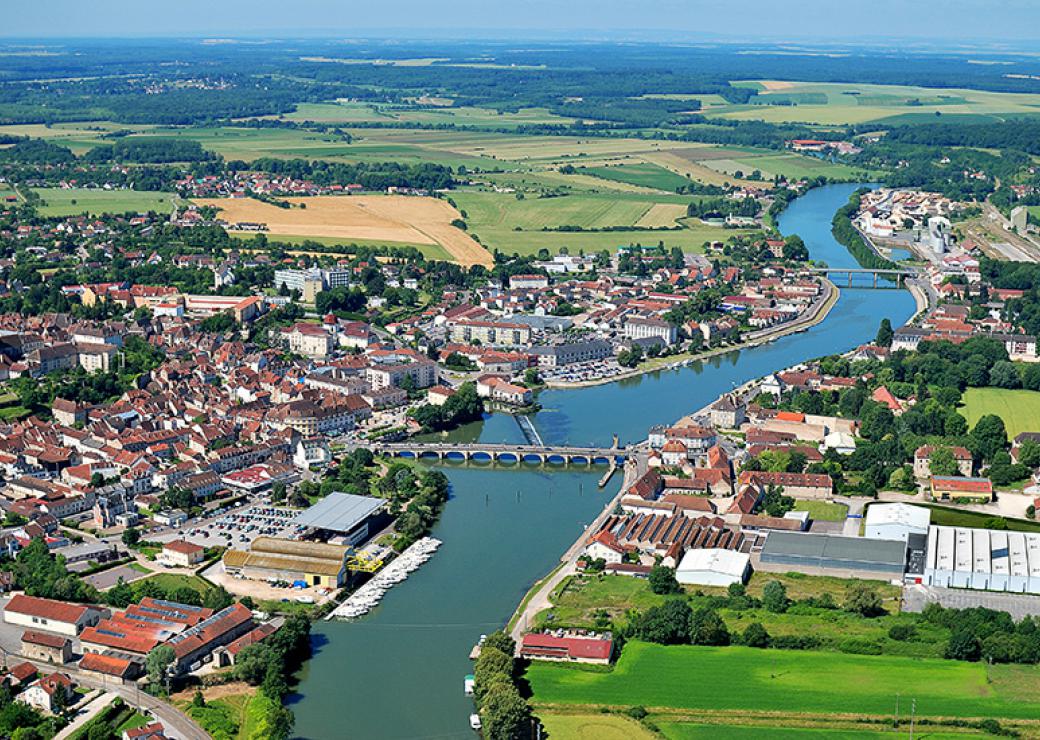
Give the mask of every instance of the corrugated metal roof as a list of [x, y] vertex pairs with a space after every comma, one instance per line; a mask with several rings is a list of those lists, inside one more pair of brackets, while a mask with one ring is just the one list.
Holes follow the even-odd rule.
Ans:
[[350, 532], [385, 505], [384, 500], [366, 496], [359, 496], [335, 491], [293, 519], [294, 524], [343, 533]]

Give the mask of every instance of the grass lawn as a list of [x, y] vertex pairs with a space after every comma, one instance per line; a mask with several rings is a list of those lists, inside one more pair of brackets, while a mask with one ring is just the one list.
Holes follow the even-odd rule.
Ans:
[[216, 740], [235, 740], [250, 737], [241, 731], [244, 723], [247, 707], [252, 697], [243, 694], [224, 696], [218, 699], [208, 700], [205, 707], [197, 707], [191, 706], [190, 702], [185, 702], [181, 708], [198, 723]]
[[538, 716], [545, 728], [547, 736], [553, 740], [653, 740], [655, 735], [634, 719], [616, 714], [566, 714], [551, 712], [540, 712]]
[[845, 520], [847, 516], [848, 507], [844, 504], [823, 501], [809, 500], [799, 500], [795, 502], [794, 511], [808, 511], [812, 520], [840, 522]]
[[191, 588], [202, 595], [212, 589], [211, 585], [201, 578], [197, 576], [187, 576], [178, 574], [164, 573], [158, 573], [145, 579], [135, 582], [135, 585], [150, 582], [155, 583], [164, 589], [169, 590], [185, 587]]
[[963, 395], [963, 406], [959, 411], [968, 421], [969, 427], [973, 427], [980, 417], [987, 414], [994, 414], [1002, 418], [1010, 439], [1024, 431], [1040, 431], [1040, 392], [1025, 390], [1013, 390], [993, 388], [968, 388]]
[[685, 187], [691, 183], [688, 179], [662, 167], [649, 163], [640, 163], [608, 167], [599, 167], [581, 168], [581, 172], [604, 179], [632, 184], [672, 192], [679, 187]]
[[139, 213], [154, 211], [168, 214], [179, 200], [176, 194], [154, 191], [83, 189], [37, 188], [32, 191], [40, 196], [45, 204], [38, 209], [42, 216], [67, 216], [83, 214], [98, 215], [105, 213], [121, 214], [126, 212]]
[[[893, 731], [841, 728], [778, 727], [765, 724], [759, 726], [706, 724], [690, 722], [655, 722], [667, 740], [752, 740], [766, 736], [772, 740], [812, 740], [819, 738], [826, 740], [866, 740], [874, 738], [893, 738]], [[963, 733], [937, 733], [927, 728], [919, 727], [915, 735], [923, 740], [936, 740], [940, 738], [963, 738]]]
[[[626, 706], [639, 705], [656, 708], [778, 711], [792, 713], [846, 713], [891, 715], [898, 693], [916, 700], [917, 716], [1031, 718], [1040, 713], [1040, 694], [1030, 690], [1026, 697], [996, 681], [989, 683], [986, 665], [931, 659], [912, 659], [888, 656], [858, 656], [835, 653], [768, 650], [738, 647], [662, 646], [630, 641], [612, 672], [600, 672], [535, 662], [526, 672], [536, 703]], [[1001, 676], [1004, 666], [988, 667], [992, 676]]]
[[[976, 528], [985, 528], [988, 521], [995, 518], [994, 515], [980, 512], [968, 511], [930, 504], [922, 504], [932, 510], [931, 520], [932, 524], [943, 526], [971, 527]], [[1013, 531], [1032, 532], [1040, 532], [1040, 522], [1035, 522], [1022, 519], [1006, 518], [1008, 529]]]

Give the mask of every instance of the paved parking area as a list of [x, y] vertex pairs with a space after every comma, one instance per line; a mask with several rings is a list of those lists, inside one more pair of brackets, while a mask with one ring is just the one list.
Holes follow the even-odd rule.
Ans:
[[961, 609], [977, 607], [982, 607], [1010, 613], [1014, 619], [1018, 620], [1030, 615], [1040, 615], [1040, 596], [999, 592], [979, 591], [963, 589], [957, 589], [920, 585], [905, 586], [903, 593], [903, 610], [910, 612], [921, 612], [928, 603], [938, 603], [945, 607]]
[[117, 567], [87, 576], [83, 579], [100, 590], [105, 590], [117, 584], [120, 577], [128, 583], [145, 577], [150, 574], [140, 572], [127, 565]]
[[148, 539], [163, 542], [181, 538], [202, 546], [224, 546], [235, 549], [247, 549], [254, 538], [261, 536], [292, 537], [300, 532], [291, 522], [300, 512], [261, 503], [243, 506], [218, 516], [192, 522], [184, 525], [178, 530], [169, 531], [153, 536], [149, 535]]

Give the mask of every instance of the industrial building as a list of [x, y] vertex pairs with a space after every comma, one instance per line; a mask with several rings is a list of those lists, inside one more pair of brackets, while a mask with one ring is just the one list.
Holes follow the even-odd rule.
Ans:
[[716, 548], [690, 549], [682, 559], [676, 570], [676, 579], [680, 584], [727, 587], [734, 583], [745, 583], [750, 573], [750, 555], [732, 550]]
[[905, 570], [907, 551], [906, 543], [894, 540], [872, 539], [835, 535], [773, 531], [768, 536], [761, 552], [759, 568], [763, 570], [796, 570], [807, 573], [848, 577], [883, 578], [902, 578]]
[[912, 534], [927, 535], [929, 530], [931, 513], [928, 508], [901, 503], [873, 503], [866, 509], [865, 526], [865, 538], [880, 540], [898, 540], [907, 542]]
[[223, 561], [226, 572], [254, 580], [279, 581], [331, 588], [341, 587], [345, 582], [347, 571], [347, 555], [351, 548], [345, 546], [268, 537], [258, 537], [252, 543], [249, 551], [229, 550], [224, 554]]
[[333, 492], [300, 514], [293, 520], [293, 524], [314, 530], [330, 533], [336, 536], [335, 542], [355, 545], [367, 539], [370, 533], [370, 524], [385, 510], [386, 500], [368, 496], [360, 496], [339, 492]]
[[947, 587], [1040, 594], [1040, 534], [1008, 531], [938, 526], [931, 526], [929, 534], [922, 581], [925, 585]]

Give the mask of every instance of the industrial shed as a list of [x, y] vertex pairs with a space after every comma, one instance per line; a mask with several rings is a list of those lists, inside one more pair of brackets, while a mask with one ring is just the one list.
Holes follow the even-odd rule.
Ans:
[[368, 496], [360, 496], [339, 492], [333, 492], [300, 514], [293, 520], [294, 524], [339, 535], [346, 544], [355, 545], [368, 538], [370, 530], [369, 525], [371, 520], [386, 508], [386, 500]]
[[229, 573], [255, 580], [301, 582], [308, 586], [339, 587], [343, 585], [347, 571], [346, 562], [348, 547], [313, 542], [289, 540], [270, 537], [258, 537], [252, 543], [249, 551], [229, 550], [223, 556], [224, 569]]
[[773, 531], [767, 538], [760, 556], [763, 569], [780, 570], [784, 569], [829, 575], [900, 578], [904, 575], [906, 557], [906, 544], [900, 541], [880, 540], [834, 535]]
[[928, 508], [901, 503], [874, 503], [867, 507], [865, 521], [865, 537], [871, 539], [908, 541], [911, 534], [927, 535], [929, 529], [931, 513]]
[[676, 570], [676, 580], [682, 584], [726, 587], [734, 583], [745, 583], [750, 571], [750, 556], [745, 553], [719, 548], [690, 549], [683, 558]]
[[923, 581], [926, 585], [984, 590], [1040, 594], [1040, 534], [1032, 533], [938, 526], [931, 526], [929, 534]]

